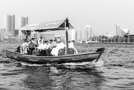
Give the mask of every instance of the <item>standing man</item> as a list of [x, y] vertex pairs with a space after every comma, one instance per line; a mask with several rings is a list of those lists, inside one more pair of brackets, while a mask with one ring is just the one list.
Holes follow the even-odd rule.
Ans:
[[41, 35], [37, 42], [38, 44], [38, 46], [42, 44], [43, 44], [44, 40], [42, 36]]

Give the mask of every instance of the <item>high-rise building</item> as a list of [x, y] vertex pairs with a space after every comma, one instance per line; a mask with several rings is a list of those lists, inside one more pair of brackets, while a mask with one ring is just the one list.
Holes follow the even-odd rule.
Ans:
[[77, 42], [78, 38], [78, 31], [76, 31], [75, 34], [75, 39]]
[[15, 29], [15, 15], [7, 15], [7, 31], [11, 33], [14, 33]]
[[15, 29], [15, 15], [12, 15], [11, 22], [12, 20], [11, 27], [11, 31], [13, 31], [14, 33]]
[[28, 24], [28, 17], [22, 17], [21, 20], [21, 27], [22, 27]]
[[26, 23], [24, 24], [28, 24], [28, 19], [29, 21], [28, 17], [29, 16], [25, 17], [26, 22], [25, 20]]
[[7, 18], [7, 25], [6, 23], [7, 27], [7, 30], [8, 32], [11, 31], [11, 15], [8, 15]]

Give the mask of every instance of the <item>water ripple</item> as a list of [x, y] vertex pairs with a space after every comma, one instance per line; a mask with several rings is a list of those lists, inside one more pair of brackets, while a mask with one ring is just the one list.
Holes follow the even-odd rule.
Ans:
[[[4, 63], [0, 62], [0, 90], [133, 90], [134, 88], [134, 48], [124, 47], [107, 47], [105, 52], [102, 56], [101, 59], [105, 61], [104, 66], [97, 68], [72, 68], [72, 69], [61, 67], [55, 67], [37, 66], [23, 66], [17, 67], [17, 65], [13, 62]], [[87, 50], [91, 49], [90, 51], [94, 50], [96, 48], [92, 47], [91, 47]], [[5, 60], [4, 58], [0, 58], [2, 62], [3, 61]], [[81, 51], [84, 51], [88, 48], [86, 48]]]

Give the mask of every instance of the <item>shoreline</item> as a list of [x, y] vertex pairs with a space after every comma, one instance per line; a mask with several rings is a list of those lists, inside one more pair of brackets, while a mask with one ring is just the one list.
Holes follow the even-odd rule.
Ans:
[[75, 43], [75, 45], [85, 47], [115, 47], [122, 48], [123, 47], [134, 48], [134, 43], [87, 43], [89, 44], [83, 43]]

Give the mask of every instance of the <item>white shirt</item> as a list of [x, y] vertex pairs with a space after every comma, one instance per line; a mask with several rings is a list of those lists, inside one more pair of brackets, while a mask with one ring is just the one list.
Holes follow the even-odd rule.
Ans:
[[78, 52], [76, 48], [75, 47], [73, 42], [70, 42], [69, 44], [69, 48], [73, 48], [75, 52], [75, 54], [78, 54]]
[[44, 47], [43, 43], [42, 44], [38, 44], [40, 45], [36, 48], [39, 49], [44, 49]]
[[65, 44], [61, 42], [62, 43], [57, 43], [56, 47], [52, 49], [51, 54], [54, 56], [58, 56], [58, 54], [59, 50], [65, 48]]
[[62, 41], [61, 43], [57, 43], [56, 48], [61, 49], [62, 49], [66, 46], [65, 45]]
[[29, 43], [25, 42], [21, 45], [20, 49], [21, 47], [20, 53], [22, 54], [26, 54], [27, 52], [28, 47]]
[[69, 48], [74, 48], [74, 43], [72, 42], [69, 43]]
[[38, 45], [43, 44], [44, 39], [43, 41], [43, 39], [39, 39], [38, 41]]
[[47, 49], [51, 46], [48, 44], [41, 44], [36, 48], [42, 50]]

